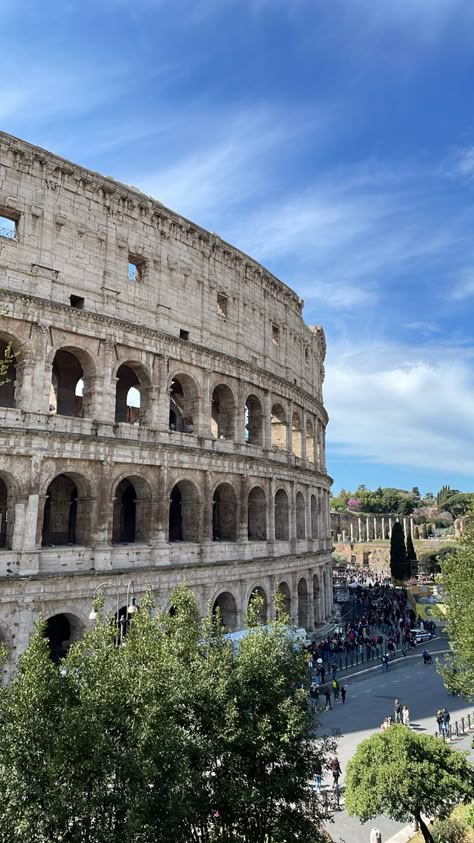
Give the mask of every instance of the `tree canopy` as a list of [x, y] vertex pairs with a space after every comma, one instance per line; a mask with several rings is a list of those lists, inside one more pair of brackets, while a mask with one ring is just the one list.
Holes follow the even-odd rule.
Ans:
[[[184, 840], [199, 843], [282, 843], [286, 841], [317, 843], [322, 839], [320, 810], [311, 786], [314, 774], [325, 762], [332, 743], [314, 739], [314, 716], [308, 704], [304, 654], [294, 648], [283, 618], [265, 627], [254, 627], [235, 652], [224, 636], [218, 616], [200, 620], [195, 596], [183, 586], [173, 596], [174, 613], [153, 612], [148, 598], [132, 618], [122, 644], [117, 647], [115, 626], [110, 618], [101, 617], [58, 665], [52, 663], [43, 627], [37, 626], [10, 685], [0, 691], [0, 843], [118, 843], [180, 843]], [[258, 607], [250, 611], [250, 623], [255, 625]]]
[[385, 814], [397, 821], [403, 822], [416, 819], [420, 825], [426, 843], [432, 843], [433, 839], [423, 819], [422, 814], [434, 817], [447, 817], [457, 802], [471, 800], [474, 784], [474, 769], [462, 754], [453, 750], [443, 741], [433, 736], [418, 734], [401, 725], [393, 725], [383, 732], [374, 735], [361, 743], [347, 766], [345, 785], [345, 802], [348, 813], [356, 816], [364, 822], [380, 814]]
[[440, 561], [442, 577], [442, 587], [446, 609], [446, 622], [451, 653], [448, 659], [446, 668], [441, 670], [448, 688], [474, 700], [474, 505], [468, 516], [466, 530], [459, 542], [455, 553], [444, 556]]

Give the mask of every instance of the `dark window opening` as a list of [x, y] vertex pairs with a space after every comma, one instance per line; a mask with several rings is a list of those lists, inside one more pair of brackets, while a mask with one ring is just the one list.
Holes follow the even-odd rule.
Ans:
[[74, 295], [70, 295], [70, 306], [79, 309], [83, 309], [85, 301], [86, 300], [82, 297]]
[[179, 335], [180, 339], [187, 340], [189, 339], [189, 331], [182, 329], [180, 329], [180, 331]]
[[279, 345], [280, 343], [280, 330], [278, 326], [274, 324], [272, 324], [272, 341], [274, 345]]

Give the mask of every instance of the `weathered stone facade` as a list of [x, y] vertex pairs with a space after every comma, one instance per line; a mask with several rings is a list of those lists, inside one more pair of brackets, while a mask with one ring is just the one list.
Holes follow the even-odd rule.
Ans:
[[96, 586], [107, 578], [112, 586], [104, 589], [107, 606], [114, 607], [116, 587], [124, 597], [131, 576], [137, 599], [149, 584], [165, 606], [172, 588], [184, 578], [196, 593], [201, 607], [219, 605], [226, 625], [240, 628], [252, 592], [259, 589], [271, 614], [271, 595], [278, 587], [285, 595], [293, 622], [311, 629], [332, 614], [332, 596], [329, 488], [324, 449], [327, 415], [322, 403], [325, 345], [322, 329], [303, 325], [301, 299], [248, 256], [136, 190], [87, 170], [0, 132], [0, 285], [4, 310], [0, 320], [0, 353], [10, 342], [15, 355], [9, 382], [0, 387], [0, 627], [15, 663], [39, 614], [49, 619], [53, 645], [60, 646], [82, 634]]

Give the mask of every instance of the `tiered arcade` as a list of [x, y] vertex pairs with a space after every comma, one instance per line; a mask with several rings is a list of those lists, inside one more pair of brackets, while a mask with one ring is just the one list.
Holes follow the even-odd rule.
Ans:
[[150, 585], [165, 606], [172, 588], [183, 579], [196, 591], [201, 608], [218, 605], [224, 622], [231, 630], [242, 626], [250, 597], [256, 590], [264, 597], [263, 616], [272, 613], [272, 593], [282, 591], [292, 621], [311, 630], [332, 614], [331, 544], [328, 506], [330, 481], [325, 468], [324, 440], [327, 415], [322, 403], [325, 345], [323, 329], [304, 326], [301, 301], [292, 291], [246, 255], [134, 189], [88, 171], [5, 134], [0, 134], [0, 285], [2, 302], [0, 352], [11, 347], [9, 379], [0, 389], [0, 629], [12, 655], [11, 664], [25, 646], [35, 618], [44, 614], [55, 652], [62, 652], [87, 624], [91, 599], [97, 585], [106, 577], [122, 591], [132, 576], [137, 597]]

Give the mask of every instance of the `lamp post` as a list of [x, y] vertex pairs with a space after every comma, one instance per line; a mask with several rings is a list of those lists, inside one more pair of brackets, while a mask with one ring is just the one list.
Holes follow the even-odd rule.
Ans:
[[135, 600], [134, 591], [134, 583], [131, 578], [127, 584], [125, 616], [119, 617], [120, 609], [120, 592], [118, 586], [111, 580], [105, 581], [99, 584], [95, 590], [93, 600], [92, 608], [89, 614], [89, 620], [96, 621], [98, 614], [94, 606], [94, 603], [100, 592], [104, 588], [110, 587], [116, 590], [116, 608], [117, 630], [116, 641], [117, 645], [122, 642], [130, 616], [138, 611]]

